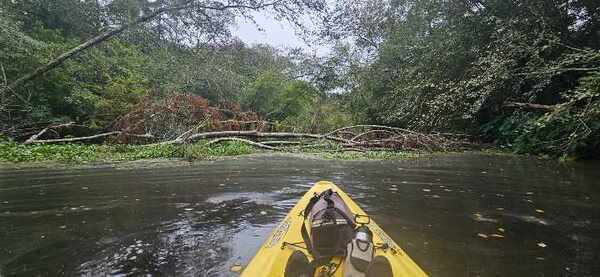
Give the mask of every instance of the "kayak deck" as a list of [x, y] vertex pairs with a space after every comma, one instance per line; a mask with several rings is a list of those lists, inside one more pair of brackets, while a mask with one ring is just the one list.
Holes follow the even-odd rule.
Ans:
[[[243, 271], [241, 275], [245, 277], [256, 276], [284, 276], [287, 261], [294, 251], [302, 251], [308, 258], [310, 256], [304, 247], [303, 239], [301, 233], [301, 229], [304, 219], [301, 213], [307, 205], [310, 199], [315, 193], [319, 194], [324, 191], [331, 189], [340, 195], [353, 214], [366, 215], [364, 211], [344, 192], [331, 182], [322, 181], [317, 183], [303, 196], [262, 245], [254, 257]], [[380, 256], [387, 258], [390, 263], [392, 270], [394, 276], [427, 276], [424, 272], [391, 238], [371, 219], [367, 225], [373, 233], [373, 242], [375, 246], [375, 257]], [[343, 276], [343, 266], [344, 257], [334, 258], [333, 261], [339, 263], [339, 269], [331, 276]], [[315, 272], [318, 273], [319, 269]]]

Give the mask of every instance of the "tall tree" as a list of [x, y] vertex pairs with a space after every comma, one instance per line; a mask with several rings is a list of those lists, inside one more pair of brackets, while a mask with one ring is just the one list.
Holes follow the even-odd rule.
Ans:
[[31, 72], [17, 79], [0, 89], [1, 93], [9, 90], [13, 91], [23, 84], [55, 68], [82, 51], [99, 44], [131, 28], [156, 19], [167, 19], [173, 23], [170, 27], [187, 38], [198, 33], [184, 31], [185, 26], [192, 30], [205, 25], [205, 21], [211, 19], [210, 15], [234, 14], [239, 16], [252, 17], [251, 11], [260, 11], [268, 8], [276, 13], [278, 17], [297, 22], [300, 14], [309, 11], [320, 11], [325, 3], [321, 0], [310, 1], [274, 0], [270, 2], [260, 0], [233, 0], [225, 2], [217, 1], [185, 0], [174, 1], [155, 1], [160, 5], [151, 5], [140, 10], [140, 15], [135, 15], [135, 19], [128, 22], [121, 22], [118, 26], [88, 40], [35, 69]]

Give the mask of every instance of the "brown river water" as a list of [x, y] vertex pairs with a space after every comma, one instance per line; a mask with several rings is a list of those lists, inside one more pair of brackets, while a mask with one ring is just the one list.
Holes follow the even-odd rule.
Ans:
[[0, 276], [237, 276], [228, 269], [235, 264], [246, 264], [273, 228], [311, 185], [318, 180], [330, 180], [338, 184], [431, 276], [600, 276], [600, 162], [565, 164], [531, 158], [470, 153], [442, 155], [403, 161], [329, 161], [280, 155], [247, 157], [217, 161], [197, 162], [189, 166], [144, 168], [115, 168], [108, 166], [72, 169], [0, 169]]

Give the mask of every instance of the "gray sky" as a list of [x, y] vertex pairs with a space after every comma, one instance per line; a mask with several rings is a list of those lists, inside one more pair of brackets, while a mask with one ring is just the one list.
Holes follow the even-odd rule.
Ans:
[[233, 28], [233, 34], [249, 45], [259, 43], [269, 44], [269, 45], [280, 48], [290, 47], [291, 48], [300, 47], [309, 53], [315, 53], [319, 55], [324, 55], [328, 52], [329, 46], [311, 46], [307, 44], [294, 32], [294, 28], [290, 23], [283, 21], [277, 21], [271, 16], [265, 13], [256, 13], [254, 17], [256, 24], [250, 21], [243, 19], [239, 19], [237, 26]]

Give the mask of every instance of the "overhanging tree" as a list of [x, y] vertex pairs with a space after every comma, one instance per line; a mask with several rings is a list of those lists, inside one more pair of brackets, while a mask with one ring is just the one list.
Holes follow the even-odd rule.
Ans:
[[[199, 23], [198, 18], [205, 19], [210, 19], [209, 13], [213, 12], [228, 13], [232, 15], [243, 16], [251, 19], [253, 12], [269, 9], [276, 13], [278, 18], [289, 20], [293, 22], [298, 26], [302, 25], [298, 18], [300, 14], [308, 12], [318, 12], [323, 10], [325, 5], [323, 0], [308, 0], [304, 1], [284, 0], [272, 0], [268, 1], [256, 0], [203, 1], [199, 0], [187, 0], [183, 1], [158, 1], [159, 5], [155, 7], [149, 7], [140, 11], [144, 14], [129, 22], [120, 23], [120, 26], [111, 29], [86, 41], [53, 59], [47, 63], [38, 67], [31, 72], [3, 86], [0, 90], [0, 94], [4, 94], [7, 91], [14, 91], [19, 87], [28, 82], [59, 66], [76, 55], [109, 39], [120, 34], [129, 29], [134, 28], [140, 25], [162, 17], [179, 19], [173, 28], [189, 28], [194, 29], [195, 25], [192, 23]], [[189, 36], [194, 32], [188, 32]]]

